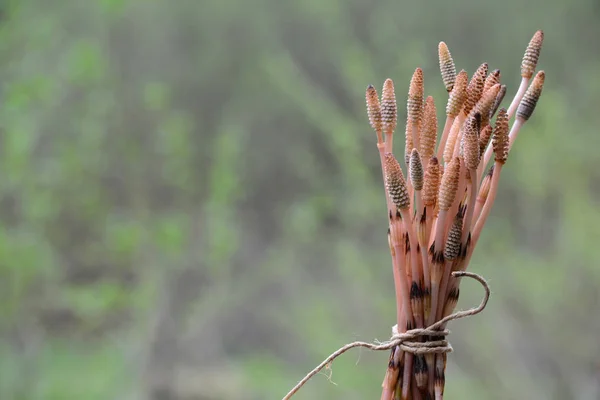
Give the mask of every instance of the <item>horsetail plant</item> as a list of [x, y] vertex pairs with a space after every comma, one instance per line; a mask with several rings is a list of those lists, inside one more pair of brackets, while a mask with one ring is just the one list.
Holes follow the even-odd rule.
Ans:
[[[408, 240], [411, 251], [416, 241], [423, 251], [416, 260], [412, 252], [398, 264], [400, 274], [404, 274], [395, 290], [405, 294], [397, 297], [398, 327], [405, 330], [407, 322], [423, 318], [424, 326], [428, 326], [450, 314], [456, 305], [459, 295], [459, 281], [451, 275], [451, 271], [466, 270], [482, 230], [495, 200], [502, 168], [506, 161], [511, 147], [522, 127], [534, 111], [542, 91], [545, 75], [543, 71], [535, 73], [543, 39], [543, 32], [538, 30], [533, 37], [525, 53], [521, 68], [522, 82], [509, 110], [500, 109], [493, 124], [492, 119], [500, 107], [506, 92], [506, 86], [502, 84], [499, 69], [488, 73], [488, 63], [481, 63], [469, 81], [464, 70], [457, 74], [447, 43], [441, 42], [438, 48], [440, 69], [444, 85], [449, 94], [446, 109], [447, 119], [436, 151], [437, 124], [430, 115], [435, 114], [434, 98], [430, 96], [424, 101], [424, 76], [421, 68], [417, 68], [411, 80], [407, 103], [406, 156], [408, 171], [425, 169], [423, 181], [417, 180], [417, 189], [406, 198], [406, 192], [388, 184], [388, 195], [392, 196], [394, 209], [388, 210], [388, 214], [393, 216], [400, 212], [403, 223], [403, 234], [419, 240]], [[428, 354], [417, 361], [410, 352], [404, 352], [405, 361], [395, 363], [403, 369], [388, 370], [388, 374], [399, 374], [394, 377], [386, 376], [382, 399], [443, 399], [445, 378], [446, 354]], [[390, 161], [386, 175], [402, 176], [398, 170], [401, 164]], [[423, 310], [414, 310], [416, 295], [422, 296]], [[412, 284], [406, 277], [406, 263], [418, 265], [411, 268]], [[496, 155], [494, 163], [487, 174], [483, 172], [493, 153]], [[396, 160], [392, 155], [393, 149], [386, 146], [386, 160]], [[391, 358], [398, 358], [399, 349], [392, 349]], [[509, 130], [509, 121], [512, 114], [517, 116]], [[441, 166], [444, 173], [438, 175]], [[405, 213], [410, 207], [411, 215]]]
[[[422, 68], [415, 69], [409, 85], [403, 163], [406, 169], [405, 174], [393, 151], [393, 136], [397, 127], [398, 111], [393, 80], [385, 80], [380, 101], [375, 87], [369, 86], [366, 91], [367, 114], [371, 126], [376, 132], [387, 204], [388, 242], [391, 256], [396, 299], [396, 324], [393, 337], [389, 342], [377, 345], [361, 342], [350, 343], [335, 352], [297, 384], [283, 399], [288, 399], [322, 368], [348, 349], [361, 346], [377, 350], [391, 350], [382, 387], [381, 400], [443, 399], [447, 356], [451, 348], [444, 338], [448, 333], [445, 327], [449, 320], [481, 312], [490, 290], [481, 278], [476, 278], [486, 289], [486, 297], [478, 310], [454, 312], [460, 293], [460, 276], [474, 276], [466, 270], [497, 195], [501, 172], [519, 132], [533, 114], [543, 89], [545, 72], [536, 70], [543, 40], [543, 31], [537, 31], [528, 45], [521, 66], [521, 84], [508, 109], [500, 107], [506, 93], [499, 70], [488, 71], [488, 63], [481, 63], [469, 81], [466, 70], [458, 73], [447, 45], [441, 41], [438, 47], [439, 65], [443, 83], [448, 93], [445, 122], [437, 148], [438, 125], [434, 98], [424, 94], [424, 77]], [[494, 153], [494, 165], [485, 170]], [[515, 118], [511, 127], [510, 120], [514, 114]]]

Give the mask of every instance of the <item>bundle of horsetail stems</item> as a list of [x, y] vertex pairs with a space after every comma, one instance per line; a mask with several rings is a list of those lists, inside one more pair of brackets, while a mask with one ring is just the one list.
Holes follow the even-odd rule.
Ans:
[[[508, 109], [501, 107], [507, 88], [502, 83], [499, 69], [490, 71], [487, 63], [480, 64], [469, 80], [466, 70], [457, 71], [450, 52], [445, 42], [438, 43], [439, 63], [443, 83], [448, 93], [445, 122], [436, 148], [439, 126], [436, 115], [436, 103], [431, 96], [425, 97], [423, 72], [419, 67], [414, 71], [408, 90], [404, 157], [394, 156], [393, 145], [394, 133], [397, 127], [398, 111], [393, 81], [389, 78], [384, 83], [380, 99], [375, 88], [370, 85], [365, 92], [370, 125], [376, 132], [387, 202], [387, 214], [389, 219], [388, 240], [392, 261], [397, 310], [397, 329], [400, 333], [429, 326], [452, 313], [459, 298], [459, 278], [452, 276], [452, 272], [466, 270], [496, 197], [500, 176], [512, 146], [523, 126], [532, 115], [542, 91], [545, 77], [544, 71], [535, 72], [543, 40], [543, 31], [537, 31], [528, 45], [521, 66], [521, 84]], [[413, 354], [396, 346], [391, 349], [388, 367], [382, 386], [382, 400], [403, 399], [443, 399], [447, 353]]]
[[[466, 70], [457, 71], [450, 52], [445, 42], [438, 43], [439, 63], [443, 83], [447, 91], [446, 118], [437, 147], [438, 127], [435, 102], [432, 96], [425, 97], [423, 71], [417, 67], [412, 77], [408, 91], [404, 157], [394, 157], [393, 146], [394, 133], [397, 127], [398, 112], [393, 80], [388, 79], [384, 82], [381, 99], [373, 85], [366, 89], [367, 112], [370, 124], [376, 133], [387, 203], [388, 241], [392, 260], [397, 314], [392, 341], [379, 345], [362, 342], [350, 343], [336, 351], [301, 380], [283, 399], [288, 400], [313, 376], [348, 349], [361, 346], [376, 350], [391, 350], [387, 369], [382, 385], [381, 400], [443, 400], [447, 354], [450, 349], [444, 339], [446, 323], [450, 320], [480, 312], [488, 301], [489, 289], [482, 277], [476, 278], [486, 288], [486, 297], [478, 309], [454, 312], [459, 296], [460, 276], [475, 276], [466, 271], [496, 197], [501, 172], [520, 130], [533, 114], [542, 91], [545, 78], [544, 71], [535, 72], [543, 41], [543, 31], [537, 31], [529, 43], [522, 61], [520, 86], [508, 109], [501, 107], [507, 91], [498, 69], [490, 71], [487, 63], [480, 64], [469, 80]], [[400, 340], [401, 335], [413, 341], [410, 346]]]

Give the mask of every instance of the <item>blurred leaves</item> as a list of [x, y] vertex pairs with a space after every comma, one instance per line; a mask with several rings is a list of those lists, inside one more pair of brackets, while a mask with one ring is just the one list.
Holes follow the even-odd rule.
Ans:
[[[418, 65], [425, 71], [425, 94], [435, 96], [442, 119], [445, 93], [437, 66], [437, 43], [446, 41], [458, 66], [471, 73], [483, 60], [500, 69], [510, 97], [518, 87], [520, 58], [534, 30], [545, 29], [545, 43], [540, 62], [548, 77], [537, 111], [523, 129], [502, 173], [501, 191], [470, 267], [490, 278], [494, 293], [486, 313], [452, 327], [456, 352], [449, 359], [447, 398], [598, 398], [600, 386], [593, 332], [599, 330], [597, 287], [600, 259], [594, 249], [599, 233], [600, 178], [596, 166], [599, 89], [598, 56], [582, 38], [600, 37], [599, 10], [592, 1], [503, 3], [504, 8], [520, 10], [509, 18], [496, 18], [493, 6], [470, 2], [401, 3], [393, 1], [278, 2], [273, 0], [181, 2], [158, 0], [105, 0], [94, 2], [26, 0], [0, 3], [0, 166], [3, 178], [0, 182], [0, 399], [173, 399], [278, 398], [331, 351], [352, 340], [386, 340], [395, 315], [380, 163], [364, 108], [364, 90], [370, 83], [379, 89], [387, 77], [394, 79], [400, 115], [395, 150], [403, 153], [404, 102], [411, 74]], [[320, 374], [297, 397], [360, 399], [378, 396], [388, 354], [349, 354], [334, 363], [332, 382]], [[479, 300], [468, 285], [460, 296], [463, 309]], [[565, 347], [562, 341], [575, 336], [580, 346]]]

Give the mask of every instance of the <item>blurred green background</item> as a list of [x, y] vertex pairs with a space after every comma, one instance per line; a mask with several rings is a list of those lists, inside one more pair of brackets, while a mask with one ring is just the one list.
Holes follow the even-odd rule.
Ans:
[[[442, 123], [446, 98], [437, 63], [437, 42], [446, 40], [458, 67], [472, 73], [483, 60], [500, 69], [511, 99], [520, 81], [520, 62], [527, 43], [538, 28], [546, 33], [539, 67], [546, 71], [546, 85], [536, 112], [522, 132], [503, 171], [501, 191], [469, 269], [488, 277], [493, 293], [488, 309], [481, 315], [451, 324], [454, 352], [448, 360], [447, 399], [600, 399], [600, 257], [596, 247], [600, 234], [600, 171], [598, 161], [600, 114], [600, 4], [597, 0], [480, 2], [475, 0], [410, 2], [386, 0], [222, 0], [4, 0], [0, 2], [0, 400], [76, 399], [195, 400], [281, 398], [305, 373], [340, 345], [356, 340], [388, 339], [395, 316], [391, 266], [386, 237], [386, 218], [378, 154], [364, 107], [364, 90], [369, 83], [380, 89], [385, 78], [394, 78], [402, 125], [409, 80], [416, 66], [424, 68], [426, 95], [434, 95]], [[315, 377], [295, 398], [299, 399], [378, 399], [389, 353], [354, 350], [335, 361], [333, 369]], [[464, 280], [459, 309], [478, 304], [482, 293], [477, 284]]]

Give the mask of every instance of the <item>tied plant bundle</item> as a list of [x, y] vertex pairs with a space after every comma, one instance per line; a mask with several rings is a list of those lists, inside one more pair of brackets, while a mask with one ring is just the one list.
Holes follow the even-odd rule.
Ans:
[[[447, 45], [442, 41], [438, 48], [440, 69], [443, 83], [448, 93], [445, 121], [437, 147], [438, 125], [435, 101], [431, 96], [425, 97], [423, 71], [417, 67], [411, 79], [408, 92], [404, 155], [400, 160], [393, 154], [393, 141], [398, 119], [398, 111], [393, 80], [386, 79], [380, 97], [372, 85], [365, 90], [369, 123], [376, 133], [387, 203], [388, 241], [392, 260], [397, 314], [392, 339], [384, 344], [353, 342], [336, 351], [302, 380], [283, 399], [288, 399], [316, 373], [348, 349], [361, 346], [376, 350], [391, 350], [387, 370], [382, 386], [381, 400], [410, 399], [443, 399], [447, 356], [451, 348], [445, 339], [447, 321], [481, 312], [487, 301], [489, 289], [483, 279], [466, 271], [496, 197], [500, 176], [512, 146], [523, 126], [532, 115], [541, 94], [545, 78], [544, 71], [535, 72], [543, 41], [543, 31], [537, 31], [529, 43], [522, 61], [520, 86], [508, 109], [501, 107], [507, 88], [502, 84], [499, 70], [488, 71], [488, 63], [481, 64], [470, 78], [463, 69], [458, 73]], [[486, 296], [480, 307], [469, 311], [453, 312], [458, 300], [461, 275], [477, 279], [486, 288]]]

